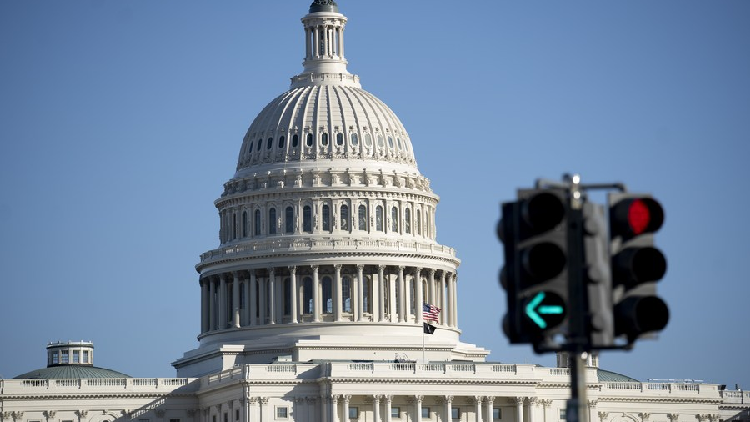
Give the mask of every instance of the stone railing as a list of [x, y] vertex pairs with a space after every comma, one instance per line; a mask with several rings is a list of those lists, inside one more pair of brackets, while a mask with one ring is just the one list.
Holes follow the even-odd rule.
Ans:
[[729, 404], [750, 404], [750, 391], [734, 390], [721, 390], [720, 395], [722, 398], [724, 403]]
[[606, 382], [601, 384], [601, 391], [613, 395], [630, 395], [638, 392], [652, 396], [685, 396], [707, 395], [710, 397], [719, 397], [718, 385], [712, 384], [688, 383], [651, 383], [629, 382]]
[[265, 239], [259, 240], [245, 239], [244, 243], [215, 249], [202, 254], [200, 266], [225, 259], [241, 258], [281, 251], [288, 252], [305, 252], [326, 251], [347, 252], [358, 251], [362, 252], [369, 251], [375, 251], [380, 252], [387, 251], [430, 255], [434, 257], [452, 260], [456, 259], [455, 249], [437, 243], [383, 239], [353, 239], [349, 238], [335, 239]]
[[0, 394], [31, 394], [38, 393], [44, 390], [49, 393], [77, 390], [81, 392], [113, 393], [125, 391], [138, 392], [151, 392], [168, 393], [178, 390], [183, 393], [197, 390], [197, 383], [193, 383], [194, 379], [186, 378], [92, 378], [90, 379], [25, 379], [3, 380], [0, 386]]

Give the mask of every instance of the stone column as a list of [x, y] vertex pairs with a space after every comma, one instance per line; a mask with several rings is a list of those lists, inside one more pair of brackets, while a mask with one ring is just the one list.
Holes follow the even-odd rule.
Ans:
[[290, 266], [288, 267], [290, 274], [290, 283], [291, 307], [290, 311], [291, 317], [291, 323], [294, 324], [298, 323], [298, 315], [301, 313], [298, 307], [299, 305], [297, 298], [297, 287], [296, 266]]
[[320, 420], [323, 421], [328, 421], [327, 416], [327, 408], [330, 404], [330, 398], [324, 396], [320, 396]]
[[263, 421], [268, 421], [272, 420], [271, 415], [269, 410], [268, 401], [269, 401], [268, 397], [260, 397], [259, 399], [260, 413], [260, 420]]
[[201, 289], [201, 333], [209, 332], [209, 282], [205, 279], [200, 279]]
[[400, 301], [399, 308], [399, 322], [408, 322], [408, 291], [407, 286], [408, 284], [404, 276], [404, 266], [398, 266], [398, 286], [400, 293], [399, 297]]
[[493, 403], [494, 405], [494, 397], [492, 396], [487, 396], [486, 398], [485, 396], [486, 412], [486, 418], [488, 422], [495, 422], [493, 418], [494, 408]]
[[356, 307], [356, 315], [355, 320], [358, 322], [363, 320], [364, 306], [365, 285], [364, 280], [364, 272], [363, 274], [364, 264], [358, 264], [357, 269], [358, 273], [357, 278]]
[[260, 277], [258, 281], [259, 289], [259, 302], [258, 300], [259, 308], [259, 325], [266, 325], [267, 307], [268, 305], [267, 280], [265, 277]]
[[441, 305], [442, 311], [440, 314], [440, 320], [441, 324], [446, 325], [448, 324], [448, 319], [450, 311], [448, 303], [447, 292], [447, 272], [444, 271], [442, 277], [440, 285], [441, 297]]
[[349, 413], [349, 407], [351, 396], [352, 395], [344, 395], [343, 398], [343, 421], [346, 422], [350, 422]]
[[306, 420], [309, 421], [315, 421], [316, 419], [315, 413], [316, 403], [317, 399], [314, 397], [306, 397], [306, 401], [308, 409], [307, 410], [307, 416]]
[[374, 320], [379, 322], [384, 320], [384, 300], [382, 300], [382, 296], [384, 291], [384, 265], [378, 265], [378, 280], [376, 285], [374, 285], [374, 289], [378, 293], [373, 295], [378, 301], [373, 303], [378, 306], [373, 308], [377, 314], [377, 318], [374, 318]]
[[428, 280], [427, 284], [428, 290], [428, 303], [430, 304], [437, 305], [435, 297], [435, 269], [430, 268], [428, 271]]
[[235, 271], [231, 274], [233, 274], [232, 299], [233, 305], [233, 319], [232, 324], [234, 328], [240, 328], [240, 310], [239, 303], [240, 305], [239, 275], [237, 271]]
[[528, 406], [528, 418], [529, 422], [535, 422], [536, 420], [536, 410], [539, 406], [538, 399], [537, 397], [529, 397], [527, 398]]
[[584, 421], [582, 418], [582, 422], [592, 422], [596, 421], [597, 417], [596, 416], [596, 409], [598, 402], [597, 400], [589, 400], [588, 403], [588, 411], [589, 409], [588, 421]]
[[516, 422], [523, 422], [523, 416], [524, 398], [522, 397], [514, 397], [513, 400], [516, 405]]
[[342, 313], [342, 304], [343, 300], [342, 295], [342, 287], [341, 272], [342, 264], [335, 264], [334, 266], [335, 272], [333, 290], [333, 298], [334, 304], [333, 308], [334, 314], [334, 321], [341, 321]]
[[423, 322], [423, 313], [422, 311], [424, 299], [423, 285], [421, 279], [421, 269], [417, 267], [414, 273], [414, 281], [416, 289], [415, 307], [415, 311], [416, 323], [420, 326]]
[[268, 292], [269, 300], [268, 298], [269, 312], [268, 310], [269, 318], [269, 324], [276, 324], [277, 322], [277, 290], [276, 285], [275, 268], [268, 268], [269, 277], [268, 288]]
[[334, 422], [339, 422], [338, 401], [339, 396], [334, 394], [331, 398], [331, 407], [330, 405], [331, 413], [331, 421]]
[[219, 329], [225, 329], [227, 326], [227, 290], [226, 275], [222, 273], [220, 276], [219, 299]]
[[251, 304], [249, 295], [250, 293], [250, 287], [249, 289], [250, 282], [249, 277], [250, 276], [246, 275], [243, 281], [242, 286], [242, 293], [244, 300], [244, 304], [245, 306], [243, 310], [243, 315], [241, 319], [241, 325], [249, 325], [251, 319], [250, 314]]
[[541, 399], [540, 402], [543, 408], [543, 422], [552, 422], [548, 411], [551, 406], [553, 400], [549, 399]]
[[[483, 422], [482, 417], [482, 397], [480, 396], [476, 396], [474, 397], [475, 403], [475, 421], [478, 422]], [[491, 413], [488, 417], [488, 420], [491, 420]]]
[[212, 278], [208, 276], [207, 281], [209, 285], [209, 330], [213, 330], [216, 329], [216, 291], [214, 282]]
[[453, 396], [447, 395], [443, 397], [444, 407], [444, 420], [448, 422], [452, 421], [452, 402]]
[[311, 41], [310, 30], [309, 28], [305, 28], [305, 37], [306, 59], [310, 59], [311, 57], [310, 51]]
[[414, 420], [416, 422], [422, 422], [422, 406], [423, 396], [421, 395], [417, 395], [414, 397], [415, 409], [416, 412]]
[[313, 273], [313, 284], [312, 288], [313, 292], [313, 322], [320, 322], [321, 305], [320, 290], [320, 285], [318, 273], [319, 269], [317, 265], [312, 265]]
[[453, 299], [451, 316], [452, 316], [452, 327], [458, 327], [458, 311], [457, 288], [457, 274], [453, 274], [452, 281], [452, 291], [451, 289]]
[[385, 395], [385, 421], [387, 422], [391, 422], [392, 420], [392, 404], [393, 396], [391, 395]]
[[379, 422], [381, 421], [380, 414], [380, 396], [378, 395], [373, 395], [373, 422]]
[[249, 288], [250, 302], [248, 306], [250, 314], [250, 326], [258, 326], [258, 309], [257, 302], [258, 304], [257, 291], [257, 278], [256, 274], [254, 270], [250, 270], [250, 281]]
[[395, 282], [389, 273], [388, 277], [389, 287], [389, 305], [390, 316], [389, 321], [393, 323], [397, 322], [397, 311], [398, 305], [396, 302], [396, 280]]

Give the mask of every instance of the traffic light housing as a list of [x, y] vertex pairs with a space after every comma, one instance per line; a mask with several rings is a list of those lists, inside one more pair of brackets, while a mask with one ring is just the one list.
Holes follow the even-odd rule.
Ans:
[[613, 346], [614, 336], [613, 303], [612, 280], [610, 266], [608, 224], [605, 215], [605, 206], [598, 204], [586, 202], [582, 205], [583, 223], [583, 242], [584, 254], [583, 281], [585, 288], [584, 292], [588, 305], [586, 318], [589, 350], [596, 350]]
[[501, 283], [507, 294], [508, 311], [503, 320], [503, 330], [512, 344], [533, 344], [536, 352], [553, 345], [553, 336], [565, 333], [567, 315], [568, 281], [568, 234], [570, 212], [566, 189], [546, 189], [523, 189], [518, 191], [518, 201], [502, 204], [502, 218], [498, 226], [498, 235], [504, 246], [505, 265], [500, 274]]
[[656, 295], [656, 283], [666, 274], [667, 264], [666, 259], [660, 250], [654, 247], [653, 235], [661, 228], [664, 220], [664, 211], [660, 203], [649, 195], [624, 193], [610, 193], [608, 197], [609, 209], [610, 251], [613, 291], [614, 332], [616, 336], [626, 336], [629, 345], [639, 338], [646, 337], [661, 330], [667, 325], [669, 318], [669, 311], [666, 303]]

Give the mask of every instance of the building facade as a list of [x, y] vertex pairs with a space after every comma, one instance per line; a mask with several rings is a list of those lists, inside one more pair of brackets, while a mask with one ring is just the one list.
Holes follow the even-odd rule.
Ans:
[[[220, 217], [219, 247], [202, 254], [198, 265], [201, 321], [198, 347], [174, 362], [178, 379], [137, 379], [93, 366], [93, 343], [50, 344], [47, 368], [0, 381], [0, 422], [108, 422], [113, 420], [147, 422], [348, 421], [473, 421], [548, 422], [564, 420], [571, 379], [565, 355], [555, 368], [486, 362], [488, 350], [460, 341], [457, 268], [460, 263], [453, 248], [438, 243], [435, 216], [438, 197], [418, 169], [412, 142], [400, 119], [384, 103], [361, 87], [359, 76], [348, 73], [344, 50], [344, 31], [347, 20], [333, 0], [316, 0], [302, 19], [305, 51], [302, 73], [291, 78], [291, 88], [270, 102], [251, 123], [240, 149], [236, 171], [215, 203]], [[718, 385], [683, 382], [644, 383], [599, 368], [595, 356], [588, 361], [589, 420], [605, 422], [716, 422], [749, 418], [750, 392], [727, 390]], [[435, 330], [426, 334], [426, 322]]]

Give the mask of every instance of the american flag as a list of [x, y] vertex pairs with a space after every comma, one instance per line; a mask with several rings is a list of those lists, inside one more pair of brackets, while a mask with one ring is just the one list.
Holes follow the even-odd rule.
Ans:
[[423, 303], [423, 319], [427, 321], [438, 322], [438, 316], [441, 311], [441, 309], [431, 304]]

